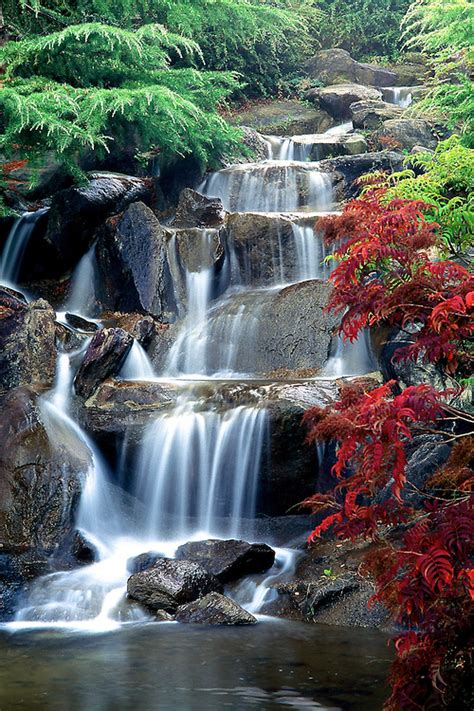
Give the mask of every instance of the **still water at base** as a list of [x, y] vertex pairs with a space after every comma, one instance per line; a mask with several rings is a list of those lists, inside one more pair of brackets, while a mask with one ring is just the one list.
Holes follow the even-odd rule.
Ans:
[[278, 620], [265, 620], [255, 627], [243, 628], [187, 627], [166, 623], [124, 628], [114, 633], [88, 636], [36, 632], [23, 635], [0, 635], [0, 709], [47, 709], [51, 711], [146, 711], [219, 711], [226, 708], [235, 711], [246, 708], [270, 711], [286, 708], [325, 711], [380, 711], [386, 691], [384, 687], [390, 656], [386, 635], [371, 630], [322, 626]]

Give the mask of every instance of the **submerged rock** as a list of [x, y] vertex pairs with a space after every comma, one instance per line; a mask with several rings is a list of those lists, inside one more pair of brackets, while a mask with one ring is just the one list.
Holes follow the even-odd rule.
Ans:
[[333, 180], [333, 185], [337, 199], [342, 201], [349, 200], [357, 196], [361, 190], [361, 186], [356, 183], [357, 179], [366, 173], [378, 171], [395, 172], [403, 169], [404, 154], [393, 151], [381, 151], [351, 156], [342, 156], [322, 161], [320, 165], [322, 170], [331, 173]]
[[88, 347], [84, 357], [77, 371], [74, 381], [75, 393], [84, 398], [89, 398], [97, 388], [99, 384], [119, 371], [133, 344], [133, 337], [122, 329], [113, 328], [109, 329], [101, 329], [95, 333]]
[[55, 375], [57, 353], [55, 340], [56, 336], [55, 311], [47, 302], [41, 299], [28, 303], [7, 289], [0, 287], [0, 392], [23, 385], [33, 385], [51, 388]]
[[179, 547], [175, 554], [177, 559], [191, 560], [198, 563], [206, 570], [214, 575], [223, 583], [238, 579], [246, 575], [263, 572], [272, 567], [275, 557], [275, 551], [266, 544], [250, 543], [240, 540], [223, 540], [209, 539], [209, 540], [189, 542]]
[[158, 562], [162, 559], [162, 555], [152, 552], [145, 552], [127, 560], [127, 570], [132, 574], [138, 573], [146, 570], [153, 567]]
[[88, 541], [81, 531], [76, 531], [72, 542], [71, 553], [74, 559], [79, 563], [85, 565], [91, 564], [98, 560], [100, 556], [95, 545]]
[[0, 548], [5, 552], [12, 551], [39, 550], [52, 552], [69, 540], [74, 529], [74, 520], [83, 478], [91, 465], [90, 451], [70, 427], [62, 426], [52, 418], [46, 420], [37, 402], [37, 395], [31, 388], [15, 388], [1, 399], [0, 409]]
[[175, 620], [182, 623], [217, 625], [252, 625], [257, 623], [257, 619], [229, 598], [216, 592], [212, 592], [207, 595], [199, 599], [179, 607], [176, 613]]
[[319, 50], [305, 65], [305, 70], [310, 77], [327, 85], [351, 82], [379, 87], [388, 86], [395, 86], [397, 75], [389, 69], [370, 64], [360, 63], [352, 58], [346, 50], [337, 48]]
[[210, 592], [222, 590], [221, 583], [213, 576], [196, 563], [182, 560], [160, 559], [152, 568], [133, 574], [129, 579], [127, 585], [127, 593], [133, 598], [153, 610], [163, 609], [169, 612], [173, 612], [181, 605], [203, 596]]
[[172, 222], [172, 226], [178, 228], [201, 227], [206, 227], [211, 228], [218, 227], [223, 224], [225, 213], [222, 202], [219, 198], [207, 197], [192, 189], [186, 188], [181, 192], [175, 216]]
[[167, 262], [167, 244], [169, 237], [152, 211], [143, 202], [137, 202], [130, 205], [125, 212], [108, 220], [98, 233], [96, 256], [98, 269], [97, 296], [105, 310], [128, 312], [145, 312], [158, 316], [174, 308], [173, 288]]
[[78, 315], [73, 313], [66, 313], [65, 316], [66, 321], [74, 328], [87, 332], [94, 332], [99, 329], [99, 325], [96, 323]]
[[340, 84], [322, 88], [312, 89], [307, 92], [306, 97], [309, 101], [313, 102], [321, 108], [329, 113], [333, 118], [341, 120], [350, 118], [351, 114], [350, 107], [353, 103], [364, 100], [378, 100], [382, 98], [382, 93], [377, 89], [357, 84]]

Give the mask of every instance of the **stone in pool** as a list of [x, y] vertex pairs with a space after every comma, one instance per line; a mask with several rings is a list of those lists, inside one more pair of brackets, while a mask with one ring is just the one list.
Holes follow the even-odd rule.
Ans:
[[199, 599], [179, 607], [174, 620], [183, 623], [217, 625], [252, 625], [257, 623], [257, 619], [252, 615], [239, 606], [236, 602], [225, 596], [216, 592], [212, 592], [207, 595]]
[[275, 551], [267, 545], [262, 543], [250, 543], [240, 540], [220, 540], [210, 539], [208, 540], [189, 542], [179, 547], [176, 552], [176, 558], [195, 561], [203, 568], [217, 577], [223, 584], [240, 578], [244, 576], [263, 572], [272, 567], [275, 559]]

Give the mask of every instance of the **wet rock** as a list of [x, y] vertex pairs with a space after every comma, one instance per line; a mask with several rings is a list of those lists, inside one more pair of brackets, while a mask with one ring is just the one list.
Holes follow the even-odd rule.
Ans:
[[76, 314], [72, 313], [66, 313], [65, 316], [66, 321], [74, 328], [80, 330], [90, 333], [98, 330], [100, 326], [96, 323], [88, 320]]
[[59, 191], [53, 197], [49, 214], [47, 228], [44, 240], [38, 241], [37, 256], [39, 276], [59, 276], [71, 270], [90, 246], [97, 228], [107, 217], [124, 210], [127, 205], [138, 200], [149, 200], [150, 191], [145, 181], [135, 177], [110, 173], [92, 174], [89, 183], [83, 187], [74, 187]]
[[78, 350], [85, 346], [88, 336], [84, 333], [80, 333], [72, 328], [69, 327], [62, 323], [56, 322], [56, 338], [59, 350], [63, 352], [70, 353]]
[[90, 451], [71, 429], [56, 421], [54, 417], [40, 410], [36, 394], [31, 388], [15, 388], [1, 399], [0, 408], [0, 548], [5, 552], [18, 552], [28, 550], [39, 550], [52, 552], [69, 540], [74, 529], [74, 520], [83, 478], [91, 464]]
[[173, 286], [167, 263], [167, 234], [152, 211], [143, 202], [136, 202], [129, 206], [125, 212], [108, 220], [98, 234], [96, 256], [99, 274], [97, 296], [105, 310], [129, 312], [146, 312], [158, 316], [169, 310], [174, 310]]
[[356, 84], [341, 84], [321, 88], [311, 89], [306, 94], [306, 98], [328, 113], [335, 119], [343, 120], [351, 117], [350, 105], [356, 102], [366, 100], [380, 100], [382, 96], [381, 92], [377, 89]]
[[210, 592], [220, 591], [222, 587], [218, 580], [196, 563], [182, 560], [161, 559], [150, 569], [136, 573], [129, 578], [127, 585], [128, 595], [153, 610], [163, 609], [168, 612], [175, 612], [179, 606], [203, 596]]
[[389, 69], [370, 64], [360, 63], [353, 59], [348, 51], [338, 48], [321, 50], [305, 64], [305, 70], [310, 77], [327, 85], [351, 82], [364, 85], [381, 86], [394, 86], [396, 82], [396, 74]]
[[239, 213], [230, 213], [227, 218], [224, 238], [238, 266], [238, 275], [233, 274], [230, 278], [235, 278], [236, 282], [254, 286], [268, 286], [282, 281], [283, 264], [280, 256], [284, 255], [285, 278], [293, 276], [297, 267], [298, 258], [291, 219], [269, 214]]
[[295, 136], [294, 141], [296, 145], [304, 145], [310, 143], [311, 147], [309, 156], [309, 160], [314, 161], [319, 161], [331, 157], [342, 155], [352, 155], [366, 152], [368, 149], [367, 140], [361, 134], [339, 135], [306, 136], [299, 139]]
[[172, 222], [172, 226], [178, 228], [201, 227], [207, 227], [209, 228], [218, 227], [223, 224], [225, 214], [222, 202], [219, 198], [207, 197], [192, 189], [186, 188], [181, 192], [175, 216]]
[[250, 625], [257, 624], [257, 619], [229, 598], [216, 592], [212, 592], [207, 595], [199, 599], [179, 607], [176, 613], [175, 620], [182, 623], [217, 625]]
[[55, 341], [56, 335], [55, 312], [47, 302], [41, 299], [28, 304], [21, 298], [0, 287], [0, 392], [22, 385], [32, 385], [51, 387], [54, 380], [57, 354]]
[[[243, 133], [243, 144], [252, 151], [252, 160], [257, 161], [268, 159], [268, 145], [266, 141], [255, 129], [241, 125], [241, 129]], [[241, 162], [248, 162], [248, 157], [242, 157]]]
[[99, 554], [96, 546], [86, 539], [83, 533], [79, 531], [75, 531], [71, 548], [71, 553], [74, 559], [79, 563], [85, 565], [91, 564], [99, 560]]
[[223, 583], [238, 579], [246, 575], [263, 572], [272, 567], [275, 557], [275, 551], [266, 544], [249, 543], [241, 540], [220, 540], [210, 539], [203, 541], [195, 541], [184, 544], [178, 548], [175, 555], [177, 559], [191, 560], [198, 563], [206, 570], [214, 575]]
[[378, 100], [366, 100], [353, 103], [350, 107], [351, 116], [355, 129], [374, 130], [380, 127], [385, 121], [398, 118], [402, 115], [403, 109], [393, 104]]
[[118, 372], [133, 344], [133, 337], [122, 329], [113, 328], [109, 329], [101, 329], [95, 333], [91, 341], [74, 379], [74, 386], [76, 394], [86, 399], [90, 397], [100, 383]]
[[172, 393], [159, 383], [153, 382], [140, 383], [136, 382], [119, 382], [111, 380], [101, 384], [94, 393], [84, 404], [78, 414], [82, 424], [87, 430], [102, 442], [110, 440], [111, 435], [122, 436], [127, 432], [131, 442], [138, 442], [142, 437], [144, 427], [164, 409], [172, 404], [174, 399]]
[[101, 315], [101, 320], [104, 327], [111, 328], [120, 328], [127, 332], [145, 349], [149, 346], [155, 334], [165, 327], [156, 317], [135, 313], [107, 312]]
[[158, 562], [162, 559], [162, 555], [152, 552], [146, 552], [127, 560], [127, 570], [132, 574], [138, 573], [146, 570], [153, 567]]
[[374, 135], [374, 140], [380, 147], [384, 147], [384, 142], [389, 140], [403, 150], [410, 150], [416, 145], [423, 146], [430, 149], [436, 149], [437, 141], [429, 123], [422, 119], [393, 119], [385, 121], [379, 130]]
[[158, 622], [170, 622], [175, 620], [174, 616], [164, 610], [157, 610], [155, 614], [155, 620]]
[[269, 103], [256, 103], [249, 108], [230, 117], [229, 121], [237, 125], [249, 126], [264, 134], [285, 136], [286, 135], [299, 135], [313, 133], [322, 133], [334, 125], [334, 121], [329, 114], [296, 100], [285, 100], [283, 101], [273, 101]]
[[356, 184], [356, 180], [363, 175], [370, 172], [378, 171], [395, 172], [403, 169], [404, 154], [393, 151], [382, 151], [351, 156], [342, 156], [320, 162], [321, 170], [332, 174], [333, 186], [335, 190], [336, 199], [342, 201], [349, 200], [357, 196], [361, 190], [361, 186]]

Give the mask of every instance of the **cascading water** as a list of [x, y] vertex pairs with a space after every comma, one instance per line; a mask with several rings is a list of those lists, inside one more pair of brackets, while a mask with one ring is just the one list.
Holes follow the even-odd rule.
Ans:
[[404, 109], [409, 107], [413, 101], [413, 87], [387, 87], [382, 90], [384, 100], [388, 102], [396, 105]]
[[121, 369], [119, 374], [119, 378], [129, 381], [137, 381], [150, 380], [154, 378], [155, 374], [153, 366], [146, 352], [137, 340], [134, 340], [132, 347], [129, 352]]
[[38, 221], [48, 210], [48, 208], [43, 208], [33, 212], [27, 212], [20, 216], [15, 222], [12, 227], [3, 250], [0, 262], [0, 283], [6, 285], [15, 286], [19, 275], [23, 258], [29, 242], [32, 236]]
[[71, 281], [71, 286], [69, 296], [65, 308], [66, 311], [86, 316], [92, 315], [95, 302], [95, 243], [82, 258], [74, 271]]

